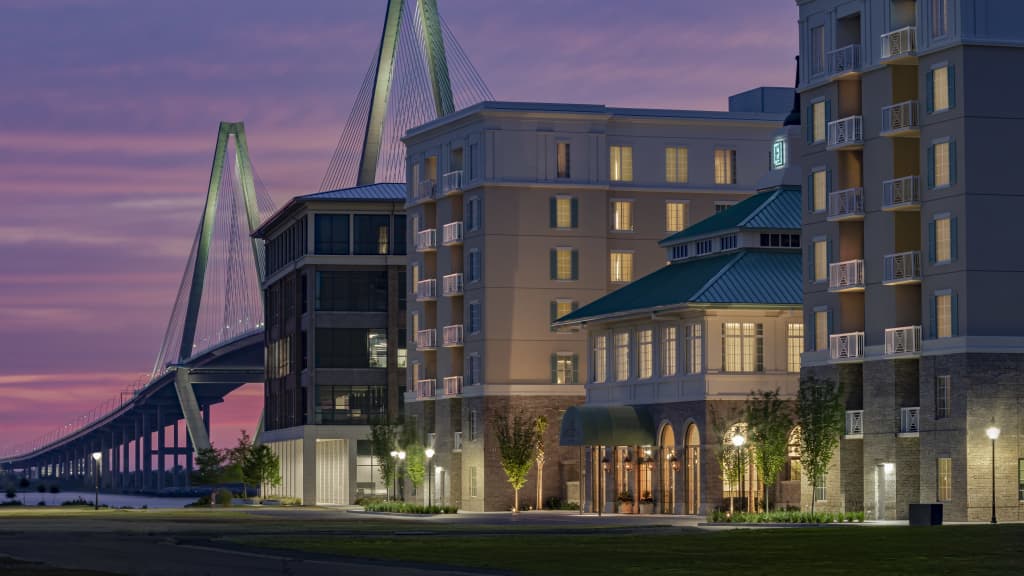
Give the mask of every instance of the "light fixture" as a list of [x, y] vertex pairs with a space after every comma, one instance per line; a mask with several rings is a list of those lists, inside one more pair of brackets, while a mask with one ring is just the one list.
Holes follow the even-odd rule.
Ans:
[[398, 451], [394, 450], [393, 449], [390, 453], [390, 456], [393, 458], [397, 458], [398, 456]]
[[629, 472], [632, 470], [632, 464], [631, 460], [629, 456], [626, 456], [624, 460], [623, 459], [623, 464], [626, 471]]
[[93, 452], [91, 455], [94, 461], [98, 462], [100, 461], [102, 457], [102, 453], [100, 452]]
[[397, 456], [400, 460], [404, 461], [405, 460], [407, 455], [405, 451], [397, 451]]
[[884, 471], [886, 474], [890, 474], [894, 472], [895, 467], [894, 463], [884, 463], [883, 466]]
[[993, 425], [987, 428], [985, 432], [988, 438], [993, 441], [998, 439], [1000, 435], [1001, 429]]
[[425, 454], [428, 459], [432, 458], [435, 454], [435, 452], [433, 448], [428, 448], [425, 450]]
[[992, 458], [991, 485], [992, 489], [991, 500], [991, 524], [997, 524], [996, 503], [996, 481], [995, 477], [996, 471], [996, 457], [995, 444], [1000, 434], [1000, 429], [993, 422], [985, 431], [987, 436], [991, 441], [991, 454]]
[[732, 438], [731, 441], [734, 447], [739, 448], [745, 444], [746, 438], [741, 434], [736, 433]]
[[607, 457], [604, 457], [601, 461], [601, 463], [603, 471], [608, 472], [610, 467], [610, 465], [609, 461]]

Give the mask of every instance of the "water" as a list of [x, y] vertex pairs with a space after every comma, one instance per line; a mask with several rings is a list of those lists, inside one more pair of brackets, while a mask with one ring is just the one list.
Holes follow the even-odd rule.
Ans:
[[[100, 492], [99, 499], [100, 505], [106, 505], [112, 507], [125, 507], [140, 508], [145, 506], [151, 509], [162, 508], [181, 508], [196, 501], [196, 497], [163, 497], [136, 495], [106, 494]], [[55, 494], [28, 491], [19, 493], [15, 499], [22, 501], [27, 506], [37, 506], [40, 501], [45, 501], [47, 506], [58, 506], [64, 502], [81, 498], [90, 503], [94, 503], [95, 493], [91, 492], [62, 492]], [[0, 492], [0, 497], [4, 496]]]

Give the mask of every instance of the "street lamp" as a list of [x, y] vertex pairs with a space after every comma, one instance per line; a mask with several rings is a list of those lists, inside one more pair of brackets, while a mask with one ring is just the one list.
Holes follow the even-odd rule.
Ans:
[[98, 510], [99, 485], [100, 463], [102, 457], [102, 453], [97, 451], [92, 453], [91, 455], [94, 461], [95, 496], [94, 505], [94, 510]]
[[991, 524], [997, 524], [996, 511], [995, 471], [995, 444], [1000, 434], [1000, 429], [993, 424], [986, 429], [986, 435], [991, 441], [992, 463], [992, 507]]
[[434, 448], [428, 448], [424, 451], [428, 462], [428, 506], [432, 506], [432, 478], [433, 476], [432, 459], [435, 454]]
[[601, 461], [601, 465], [603, 473], [598, 477], [598, 494], [596, 499], [598, 516], [601, 517], [605, 498], [605, 475], [610, 471], [610, 462], [607, 456], [604, 456]]
[[[744, 470], [743, 447], [747, 439], [740, 433], [735, 433], [730, 441], [737, 450], [737, 466], [740, 494], [745, 497], [744, 490]], [[731, 502], [730, 509], [734, 508], [733, 507]]]
[[398, 500], [399, 498], [399, 477], [401, 469], [401, 465], [406, 458], [406, 452], [399, 450], [397, 455], [399, 462], [396, 471], [396, 476], [395, 499]]
[[[395, 461], [395, 468], [393, 476], [393, 497], [396, 498], [397, 496], [397, 481], [398, 465]], [[390, 456], [393, 460], [397, 460], [398, 452], [397, 450], [390, 451]]]

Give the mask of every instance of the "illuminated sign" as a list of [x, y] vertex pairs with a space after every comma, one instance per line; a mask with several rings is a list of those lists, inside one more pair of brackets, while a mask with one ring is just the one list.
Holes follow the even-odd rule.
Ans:
[[785, 137], [779, 137], [774, 140], [772, 148], [772, 169], [775, 170], [781, 169], [785, 167], [787, 163], [787, 145]]

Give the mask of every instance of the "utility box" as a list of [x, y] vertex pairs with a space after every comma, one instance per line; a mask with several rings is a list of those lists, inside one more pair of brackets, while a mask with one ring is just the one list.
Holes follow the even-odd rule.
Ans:
[[915, 504], [909, 504], [909, 524], [912, 526], [929, 526], [942, 525], [943, 521], [943, 508], [942, 504], [937, 503]]

